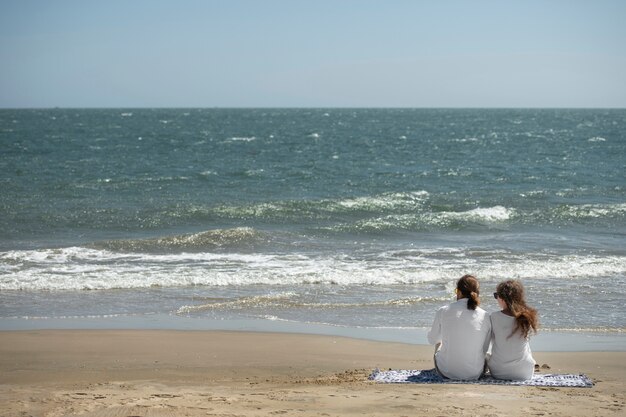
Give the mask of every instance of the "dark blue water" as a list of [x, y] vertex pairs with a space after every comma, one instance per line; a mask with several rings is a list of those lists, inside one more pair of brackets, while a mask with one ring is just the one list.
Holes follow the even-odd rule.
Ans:
[[[52, 109], [48, 110], [0, 110], [0, 317], [71, 317], [163, 313], [224, 318], [250, 317], [367, 326], [428, 326], [437, 307], [451, 298], [455, 279], [467, 272], [477, 274], [487, 295], [502, 278], [522, 278], [546, 328], [623, 330], [626, 313], [622, 301], [626, 293], [626, 110], [281, 109], [143, 109], [121, 110]], [[493, 310], [497, 306], [485, 297], [484, 304]]]

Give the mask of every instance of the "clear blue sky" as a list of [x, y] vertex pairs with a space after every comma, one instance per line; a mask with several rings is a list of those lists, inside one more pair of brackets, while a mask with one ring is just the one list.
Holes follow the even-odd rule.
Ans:
[[179, 0], [0, 0], [0, 107], [458, 107], [626, 107], [626, 0], [501, 0], [432, 1], [370, 0], [209, 0], [201, 1]]

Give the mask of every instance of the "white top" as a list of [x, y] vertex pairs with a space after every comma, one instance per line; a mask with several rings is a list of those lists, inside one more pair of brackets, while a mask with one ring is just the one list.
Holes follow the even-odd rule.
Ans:
[[492, 330], [491, 343], [492, 341], [491, 354], [488, 360], [488, 366], [492, 376], [499, 379], [520, 380], [527, 380], [533, 377], [535, 361], [532, 356], [528, 338], [524, 338], [519, 330], [511, 336], [511, 334], [515, 326], [515, 318], [499, 311], [491, 314]]
[[451, 379], [479, 379], [484, 369], [485, 357], [490, 341], [491, 325], [488, 313], [478, 306], [474, 311], [467, 308], [467, 298], [463, 298], [439, 309], [436, 313], [432, 327], [428, 334], [428, 339], [430, 344], [442, 343], [441, 349], [435, 353], [435, 362], [438, 369], [443, 375]]

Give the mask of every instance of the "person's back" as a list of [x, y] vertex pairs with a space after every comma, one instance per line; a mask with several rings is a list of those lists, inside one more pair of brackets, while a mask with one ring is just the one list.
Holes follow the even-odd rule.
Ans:
[[488, 366], [492, 376], [499, 379], [520, 380], [527, 380], [533, 377], [535, 362], [530, 348], [529, 339], [531, 332], [536, 332], [538, 326], [537, 311], [526, 304], [524, 289], [520, 281], [509, 280], [499, 283], [495, 295], [502, 310], [492, 313], [490, 318], [492, 323], [491, 354], [488, 360]]
[[534, 366], [535, 362], [531, 352], [528, 338], [523, 337], [519, 331], [514, 333], [515, 327], [515, 318], [499, 311], [491, 314], [492, 330], [492, 348], [491, 355], [488, 361], [488, 366], [492, 376], [499, 379], [516, 380], [526, 380], [532, 378], [534, 371]]
[[490, 325], [488, 313], [478, 306], [474, 311], [467, 308], [467, 299], [461, 299], [440, 309], [436, 314], [435, 322], [442, 322], [439, 335], [436, 330], [429, 332], [429, 343], [434, 344], [441, 341], [441, 347], [436, 354], [436, 365], [439, 372], [450, 379], [460, 379], [467, 380], [478, 379], [483, 372], [485, 361], [485, 354], [488, 348], [490, 333]]
[[489, 346], [491, 327], [488, 313], [478, 306], [478, 282], [474, 277], [467, 275], [460, 279], [457, 285], [457, 301], [439, 309], [436, 313], [432, 328], [428, 334], [429, 343], [437, 345], [435, 356], [435, 365], [439, 373], [448, 378], [455, 379], [478, 379], [483, 372], [485, 364], [485, 354]]

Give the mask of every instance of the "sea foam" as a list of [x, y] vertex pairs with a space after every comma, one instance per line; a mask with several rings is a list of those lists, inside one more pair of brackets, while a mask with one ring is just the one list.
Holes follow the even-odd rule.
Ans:
[[482, 253], [462, 248], [442, 248], [418, 253], [376, 252], [358, 256], [338, 253], [211, 253], [207, 252], [155, 253], [115, 252], [110, 250], [72, 247], [55, 249], [0, 252], [0, 290], [68, 290], [197, 286], [302, 285], [378, 286], [432, 282], [449, 283], [470, 270], [485, 280], [500, 279], [504, 276], [516, 278], [573, 280], [626, 275], [626, 257], [602, 255], [548, 255], [541, 253], [521, 255], [499, 251], [495, 253]]

